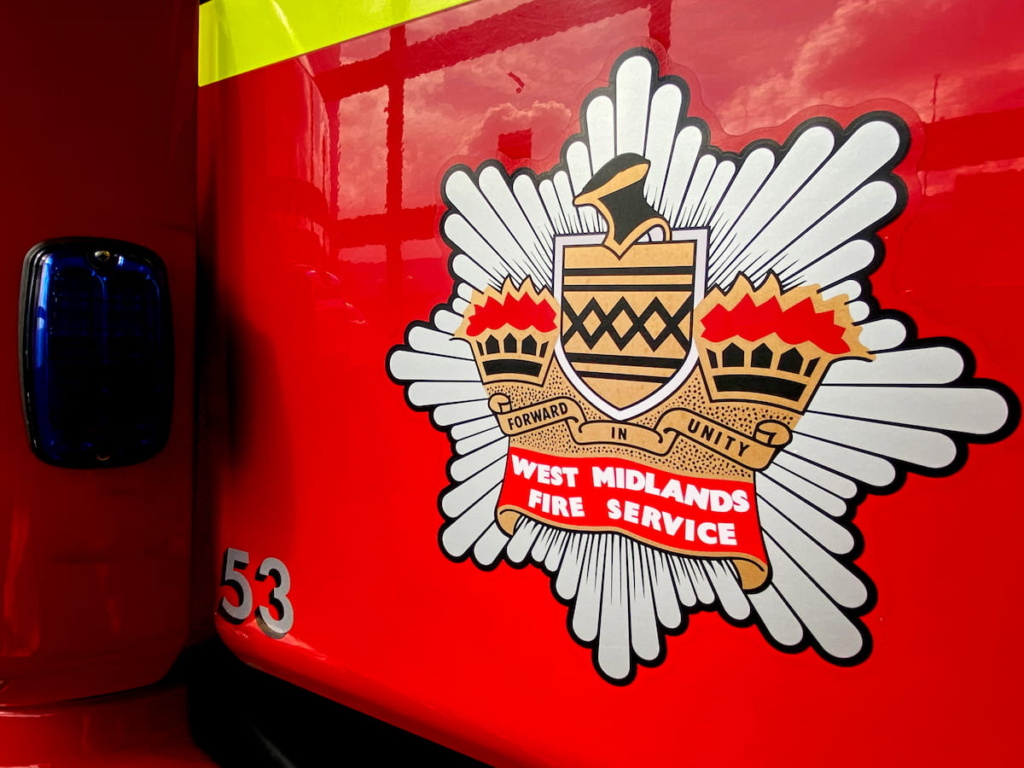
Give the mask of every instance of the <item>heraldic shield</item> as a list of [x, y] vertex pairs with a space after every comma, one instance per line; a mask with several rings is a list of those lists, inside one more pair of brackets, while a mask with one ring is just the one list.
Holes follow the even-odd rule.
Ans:
[[569, 380], [590, 403], [610, 417], [622, 420], [633, 418], [667, 399], [685, 380], [698, 361], [693, 335], [693, 308], [703, 300], [708, 246], [707, 229], [673, 229], [644, 198], [643, 187], [650, 162], [637, 154], [623, 154], [606, 164], [574, 200], [575, 205], [593, 205], [607, 221], [609, 232], [555, 237], [555, 296], [561, 308], [560, 332], [556, 355]]

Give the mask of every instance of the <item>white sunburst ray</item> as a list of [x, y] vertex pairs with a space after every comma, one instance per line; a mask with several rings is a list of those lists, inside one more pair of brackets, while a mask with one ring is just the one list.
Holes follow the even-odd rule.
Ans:
[[548, 553], [548, 548], [551, 544], [551, 539], [554, 534], [555, 527], [544, 522], [540, 522], [541, 532], [534, 541], [534, 546], [530, 547], [529, 552], [529, 558], [536, 563], [542, 562]]
[[457, 482], [463, 482], [497, 462], [504, 462], [508, 449], [508, 439], [504, 438], [476, 449], [464, 455], [458, 456], [449, 464], [448, 471], [452, 479]]
[[646, 561], [646, 567], [652, 581], [652, 595], [658, 620], [661, 625], [669, 630], [675, 630], [681, 626], [683, 619], [683, 614], [680, 608], [680, 602], [674, 586], [669, 564], [662, 550], [648, 546], [642, 546], [641, 552]]
[[[858, 301], [865, 292], [865, 285], [859, 280], [848, 276], [844, 278], [840, 278], [827, 285], [819, 285], [819, 294], [826, 299], [845, 295], [852, 320], [856, 324], [867, 320], [872, 313], [866, 301], [871, 295], [865, 295], [863, 301]], [[798, 281], [793, 276], [799, 272], [800, 261], [776, 258], [773, 263], [763, 268], [758, 268], [750, 273], [756, 283], [760, 276], [765, 276], [770, 272], [778, 277], [783, 290], [787, 290], [795, 286], [812, 284], [806, 278]], [[856, 239], [846, 241], [838, 250], [848, 245], [859, 243], [869, 244], [863, 240]]]
[[600, 608], [599, 632], [597, 639], [597, 662], [601, 670], [613, 679], [625, 679], [632, 670], [632, 644], [630, 635], [628, 570], [624, 536], [611, 534], [607, 545]]
[[533, 561], [538, 564], [542, 563], [546, 557], [552, 542], [558, 529], [550, 525], [543, 524], [541, 533], [537, 538], [530, 552], [530, 556]]
[[458, 298], [470, 303], [473, 300], [475, 291], [480, 290], [465, 282], [460, 281], [456, 286], [454, 292]]
[[497, 487], [470, 506], [465, 511], [442, 528], [440, 540], [445, 552], [454, 557], [464, 557], [480, 537], [484, 535], [493, 522], [495, 506], [501, 490]]
[[865, 323], [872, 315], [873, 311], [869, 296], [864, 298], [847, 301], [846, 304], [851, 319], [854, 324]]
[[823, 548], [831, 553], [838, 555], [848, 555], [856, 547], [856, 541], [850, 530], [835, 518], [827, 515], [819, 508], [793, 490], [761, 474], [757, 479], [756, 488], [759, 509], [767, 509], [786, 518], [789, 522], [798, 527]]
[[844, 608], [853, 609], [862, 608], [870, 596], [867, 584], [840, 559], [817, 539], [801, 528], [770, 504], [765, 504], [761, 510], [762, 529], [796, 562], [812, 581], [827, 594], [832, 601]]
[[763, 236], [770, 236], [771, 230], [798, 231], [804, 227], [804, 222], [819, 220], [846, 200], [862, 187], [868, 186], [875, 174], [893, 160], [902, 145], [899, 133], [893, 125], [885, 121], [872, 121], [861, 126], [842, 143], [823, 165], [807, 182], [772, 222]]
[[853, 325], [861, 329], [860, 337], [861, 343], [870, 351], [877, 347], [871, 347], [864, 341], [865, 337], [873, 340], [877, 333], [888, 327], [875, 324], [879, 317], [878, 313], [874, 306], [873, 299], [868, 295], [845, 303]]
[[775, 587], [770, 582], [765, 588], [748, 596], [753, 610], [760, 620], [762, 631], [781, 646], [790, 648], [799, 645], [805, 636], [804, 626]]
[[[456, 484], [442, 495], [441, 504], [442, 512], [449, 517], [458, 517], [501, 482], [504, 454], [507, 450], [507, 440], [497, 427], [497, 422], [479, 397], [482, 387], [466, 366], [468, 360], [405, 348], [397, 350], [389, 359], [389, 370], [397, 379], [411, 382], [408, 392], [410, 402], [421, 407], [430, 407], [436, 423], [443, 427], [472, 422], [484, 422], [483, 428], [453, 443], [457, 457], [449, 469]], [[429, 348], [437, 348], [442, 331], [419, 327], [419, 333], [409, 335], [410, 342], [424, 344]]]
[[[507, 261], [498, 254], [487, 240], [460, 214], [449, 214], [444, 219], [443, 228], [447, 237], [458, 246], [459, 250], [452, 262], [454, 271], [460, 264], [459, 256], [464, 255], [467, 260], [474, 263], [488, 275], [488, 284], [500, 288], [506, 277], [512, 276], [524, 280], [528, 273], [519, 264]], [[474, 282], [472, 278], [467, 277], [467, 282]]]
[[474, 403], [478, 402], [486, 404], [488, 397], [481, 383], [478, 379], [474, 381], [440, 382], [436, 381], [412, 381], [409, 385], [407, 390], [409, 402], [415, 407], [422, 408], [429, 408], [448, 404], [463, 403]]
[[[898, 415], [889, 420], [875, 419], [860, 415], [839, 415], [809, 410], [801, 419], [796, 431], [801, 436], [841, 445], [846, 449], [886, 461], [893, 460], [923, 468], [941, 470], [953, 463], [959, 454], [956, 443], [940, 426], [915, 424], [905, 415]], [[921, 397], [920, 391], [906, 401], [906, 407], [913, 407], [912, 401]], [[876, 398], [880, 403], [882, 396]]]
[[520, 564], [526, 561], [537, 538], [543, 530], [541, 524], [529, 517], [522, 515], [517, 523], [506, 549], [506, 556], [513, 564]]
[[710, 220], [709, 255], [709, 264], [720, 261], [729, 253], [738, 237], [735, 233], [735, 226], [768, 180], [776, 166], [776, 154], [772, 149], [762, 146], [743, 156], [719, 206]]
[[486, 404], [486, 397], [478, 376], [474, 379], [462, 358], [420, 352], [413, 349], [405, 348], [396, 350], [391, 356], [389, 365], [393, 376], [409, 385], [409, 402], [416, 407], [429, 408], [435, 411], [441, 407], [452, 406], [459, 411], [439, 423], [445, 426], [456, 423], [489, 417], [493, 418], [488, 409], [481, 410], [476, 404]]
[[857, 416], [842, 416], [817, 412], [806, 412], [797, 427], [800, 434], [827, 440], [840, 440], [849, 448], [887, 459], [893, 459], [916, 466], [931, 469], [941, 469], [950, 465], [958, 456], [957, 444], [943, 431], [907, 425], [905, 421], [899, 420], [888, 421], [870, 420]]
[[777, 454], [769, 468], [773, 472], [780, 469], [789, 472], [789, 478], [801, 478], [831, 494], [847, 501], [849, 512], [853, 509], [849, 502], [859, 494], [859, 487], [856, 481], [842, 474], [836, 472], [822, 465], [783, 451]]
[[[946, 437], [947, 432], [987, 436], [1001, 428], [1009, 416], [1009, 406], [998, 391], [981, 387], [966, 387], [934, 386], [896, 383], [891, 385], [832, 385], [820, 388], [808, 407], [808, 413], [801, 422], [809, 415], [817, 419], [828, 419], [831, 425], [844, 427], [851, 421], [863, 422], [878, 428], [898, 429]], [[936, 460], [944, 458], [941, 453]]]
[[[798, 134], [788, 151], [782, 152], [757, 191], [738, 214], [732, 224], [728, 244], [721, 243], [716, 250], [715, 279], [729, 282], [740, 270], [744, 261], [754, 255], [751, 245], [756, 238], [786, 206], [826, 160], [834, 145], [834, 135], [822, 126], [815, 126]], [[747, 158], [747, 163], [759, 154], [757, 166], [762, 172], [767, 164], [767, 156], [759, 153], [763, 150], [774, 157], [774, 151], [762, 146]]]
[[[479, 262], [461, 251], [457, 251], [453, 255], [451, 261], [451, 270], [454, 276], [482, 293], [489, 287], [499, 288], [507, 275], [507, 271], [503, 271], [496, 267], [492, 269], [485, 269]], [[458, 288], [456, 284], [454, 293], [458, 294]]]
[[455, 297], [451, 302], [451, 306], [454, 311], [462, 315], [469, 309], [471, 302], [461, 297]]
[[671, 156], [661, 197], [655, 208], [668, 221], [674, 221], [680, 210], [701, 150], [705, 145], [704, 133], [698, 125], [690, 121], [682, 127], [677, 134]]
[[571, 230], [567, 221], [552, 178], [541, 179], [538, 185], [538, 192], [547, 214], [551, 222], [555, 235], [562, 234], [569, 234]]
[[834, 296], [841, 298], [845, 297], [845, 304], [851, 320], [854, 325], [864, 324], [870, 320], [875, 314], [876, 305], [870, 292], [865, 290], [863, 284], [859, 289], [850, 288], [856, 295], [828, 292], [827, 298]]
[[793, 437], [778, 455], [791, 454], [812, 464], [816, 464], [834, 473], [872, 487], [883, 488], [890, 486], [896, 479], [896, 470], [891, 462], [879, 456], [848, 447], [839, 443], [795, 432]]
[[611, 98], [606, 95], [600, 95], [590, 100], [585, 110], [584, 121], [586, 126], [587, 140], [592, 166], [599, 169], [616, 156], [615, 137], [615, 107]]
[[441, 221], [441, 228], [446, 238], [460, 251], [500, 284], [510, 273], [525, 275], [523, 263], [525, 256], [517, 246], [509, 250], [510, 256], [503, 255], [502, 248], [509, 248], [506, 242], [512, 240], [511, 235], [470, 177], [466, 172], [460, 171], [447, 177], [445, 189], [449, 195], [455, 195], [456, 199], [452, 201], [450, 210]]
[[674, 83], [664, 83], [655, 90], [651, 103], [644, 154], [651, 163], [645, 183], [644, 194], [647, 200], [655, 209], [659, 208], [679, 121], [682, 113], [684, 99], [682, 89]]
[[769, 533], [765, 533], [765, 545], [773, 570], [772, 584], [792, 612], [826, 655], [838, 659], [851, 659], [864, 649], [866, 640], [859, 624], [854, 622], [850, 615], [836, 604], [830, 597], [790, 556]]
[[685, 565], [685, 560], [684, 556], [666, 553], [666, 558], [679, 603], [687, 609], [693, 609], [697, 606], [698, 600], [691, 576]]
[[[580, 194], [593, 175], [588, 148], [583, 141], [573, 141], [566, 152], [566, 164], [574, 196]], [[583, 226], [588, 231], [597, 232], [600, 218], [593, 206], [588, 205], [582, 207], [579, 212]]]
[[453, 448], [454, 452], [459, 455], [466, 455], [472, 452], [480, 449], [499, 441], [505, 436], [499, 426], [495, 425], [494, 427], [467, 437], [453, 441]]
[[773, 461], [767, 468], [761, 471], [762, 475], [804, 499], [813, 506], [831, 517], [838, 519], [844, 518], [852, 509], [852, 505], [847, 501], [856, 494], [856, 484], [851, 482], [852, 488], [847, 496], [833, 489], [838, 485], [833, 480], [830, 488], [817, 483], [805, 475], [796, 472]]
[[632, 56], [624, 61], [617, 69], [614, 80], [614, 93], [615, 153], [619, 155], [629, 153], [644, 155], [651, 97], [652, 82], [655, 76], [654, 67], [650, 59], [643, 56]]
[[[815, 229], [835, 211], [840, 221], [854, 223], [851, 234], [861, 231], [892, 210], [897, 201], [897, 194], [888, 181], [872, 180], [875, 174], [894, 158], [901, 148], [900, 134], [893, 125], [885, 121], [877, 120], [862, 125], [838, 145], [760, 229], [747, 246], [752, 253], [763, 251], [784, 256], [783, 261], [810, 261], [833, 248], [816, 245], [802, 249], [789, 247], [802, 239], [805, 233]], [[821, 125], [806, 130], [802, 136], [815, 135], [815, 142], [823, 150], [836, 141], [833, 132]], [[860, 199], [866, 189], [874, 190], [875, 199], [887, 201], [882, 211], [874, 211], [866, 202], [855, 208], [848, 203], [853, 199]], [[889, 188], [889, 194], [883, 193], [880, 184]], [[848, 235], [835, 242], [841, 243], [848, 239]], [[798, 149], [795, 144], [790, 153]]]
[[826, 391], [820, 407], [825, 407], [831, 387], [871, 385], [875, 386], [944, 385], [952, 383], [959, 379], [966, 369], [966, 362], [958, 350], [941, 344], [936, 344], [907, 349], [876, 353], [873, 360], [847, 359], [834, 362], [829, 366], [821, 385]]
[[431, 315], [431, 323], [438, 331], [446, 334], [450, 337], [454, 337], [455, 333], [462, 323], [463, 319], [462, 315], [455, 312], [448, 306], [443, 305], [434, 309]]
[[[532, 188], [534, 204], [528, 212], [523, 199], [529, 195], [521, 184], [520, 194], [514, 190], [518, 178], [512, 181], [495, 166], [486, 166], [478, 176], [481, 191], [501, 218], [526, 255], [532, 279], [538, 289], [552, 286], [552, 271], [549, 246], [545, 247], [544, 242], [550, 242], [550, 223], [546, 218], [534, 185], [522, 174], [523, 181]], [[546, 221], [537, 221], [538, 214]]]
[[524, 242], [530, 239], [532, 231], [521, 210], [509, 191], [505, 175], [495, 165], [486, 165], [479, 172], [475, 181], [465, 170], [450, 174], [446, 179], [445, 191], [450, 203], [470, 224], [510, 268], [518, 274], [531, 274], [537, 266], [528, 253]]
[[712, 606], [715, 602], [715, 593], [706, 575], [695, 559], [690, 557], [682, 556], [681, 558], [684, 568], [688, 574], [699, 604], [706, 606]]
[[489, 567], [496, 563], [504, 552], [508, 542], [509, 538], [493, 519], [490, 524], [472, 546], [472, 557], [480, 566]]
[[766, 275], [771, 271], [774, 266], [775, 254], [763, 251], [756, 254], [745, 250], [741, 255], [734, 259], [731, 266], [715, 277], [712, 284], [712, 277], [708, 278], [709, 284], [728, 286], [733, 284], [741, 273], [748, 278], [754, 286], [758, 286]]
[[473, 360], [472, 350], [463, 339], [453, 338], [450, 334], [426, 325], [415, 325], [410, 328], [407, 337], [409, 347], [418, 352], [458, 360]]
[[610, 536], [601, 534], [591, 534], [582, 557], [581, 577], [576, 589], [576, 598], [573, 604], [571, 622], [573, 632], [583, 643], [593, 643], [598, 637], [601, 619], [601, 603], [604, 583], [605, 563], [605, 556]]
[[471, 385], [480, 380], [474, 361], [460, 358], [443, 357], [430, 353], [424, 353], [408, 349], [399, 349], [390, 356], [390, 369], [395, 377], [405, 381], [465, 383]]
[[439, 506], [444, 516], [450, 518], [460, 517], [465, 511], [500, 487], [504, 479], [504, 461], [498, 459], [474, 474], [446, 489], [439, 498]]
[[811, 261], [823, 253], [829, 252], [857, 236], [889, 214], [897, 206], [898, 194], [892, 184], [886, 181], [873, 181], [859, 188], [822, 217], [809, 225], [793, 239], [782, 244], [785, 239], [793, 236], [794, 232], [789, 231], [772, 233], [777, 239], [766, 237], [758, 241], [768, 258], [768, 262], [762, 257], [757, 260], [756, 275], [765, 273], [769, 264], [778, 270], [790, 264]]
[[841, 441], [848, 449], [868, 455], [931, 469], [941, 469], [950, 465], [957, 457], [956, 443], [944, 432], [939, 429], [908, 424], [905, 417], [899, 415], [890, 421], [873, 420], [857, 415], [837, 415], [808, 410], [801, 419], [794, 433], [829, 441]]
[[[709, 290], [714, 287], [720, 287], [724, 290], [728, 290], [730, 285], [720, 282], [721, 278], [716, 278], [708, 274], [706, 278], [706, 288]], [[711, 266], [714, 262], [714, 257], [713, 253], [709, 248], [708, 259], [708, 273], [711, 269]], [[735, 236], [734, 234], [730, 234], [725, 239], [723, 245], [726, 246], [730, 243]], [[736, 278], [734, 274], [732, 278]]]
[[782, 286], [786, 290], [799, 285], [819, 285], [822, 291], [867, 270], [875, 260], [877, 253], [874, 245], [866, 239], [857, 238], [847, 241], [837, 248], [808, 261], [800, 262], [790, 262], [775, 270]]
[[556, 573], [559, 569], [572, 535], [570, 531], [562, 529], [557, 531], [548, 549], [546, 556], [541, 564], [548, 573]]
[[842, 281], [826, 288], [819, 289], [819, 294], [826, 300], [834, 298], [845, 298], [847, 305], [850, 301], [859, 299], [864, 289], [863, 284], [858, 281], [850, 279]]
[[653, 661], [660, 655], [662, 646], [662, 634], [658, 625], [652, 579], [644, 560], [642, 550], [645, 546], [630, 539], [625, 539], [625, 561], [627, 569], [629, 630], [632, 650], [639, 659], [646, 661]]
[[703, 198], [711, 181], [718, 162], [716, 157], [710, 153], [704, 153], [699, 158], [696, 163], [682, 203], [674, 219], [669, 221], [672, 228], [688, 227], [693, 224], [698, 205]]
[[486, 399], [445, 402], [437, 402], [432, 405], [431, 418], [440, 429], [447, 429], [457, 424], [493, 416]]
[[900, 320], [894, 317], [883, 317], [856, 324], [860, 331], [860, 343], [873, 353], [895, 349], [907, 339], [909, 332], [906, 325]]
[[750, 616], [751, 608], [749, 601], [739, 582], [739, 576], [732, 562], [712, 558], [701, 560], [701, 566], [717, 597], [720, 610], [731, 619], [738, 621], [744, 621]]
[[536, 235], [536, 246], [533, 254], [534, 259], [545, 276], [544, 284], [550, 287], [553, 283], [553, 274], [552, 245], [556, 230], [541, 197], [536, 179], [530, 173], [516, 173], [512, 180], [512, 192]]
[[574, 197], [568, 173], [564, 170], [557, 170], [553, 176], [553, 183], [558, 202], [562, 209], [563, 217], [571, 233], [580, 233], [584, 231], [580, 215], [580, 210], [574, 203]]
[[736, 172], [736, 165], [731, 159], [718, 161], [711, 180], [694, 214], [692, 221], [695, 226], [709, 226]]
[[558, 571], [554, 578], [554, 586], [556, 594], [563, 600], [569, 601], [575, 598], [580, 581], [584, 560], [584, 554], [589, 546], [592, 537], [588, 534], [574, 532], [569, 536]]
[[835, 147], [835, 135], [823, 126], [814, 125], [801, 131], [786, 151], [756, 194], [738, 217], [734, 225], [736, 237], [729, 249], [720, 253], [718, 262], [709, 277], [716, 282], [730, 282], [730, 276], [743, 270], [744, 266], [751, 258], [758, 259], [764, 255], [754, 245], [755, 239], [789, 203], [799, 191], [827, 160]]

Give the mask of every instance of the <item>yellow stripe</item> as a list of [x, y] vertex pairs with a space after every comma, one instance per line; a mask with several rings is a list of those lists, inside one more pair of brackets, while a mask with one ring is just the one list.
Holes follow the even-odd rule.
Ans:
[[200, 6], [199, 31], [199, 86], [205, 85], [442, 10], [466, 3], [472, 0], [212, 0]]

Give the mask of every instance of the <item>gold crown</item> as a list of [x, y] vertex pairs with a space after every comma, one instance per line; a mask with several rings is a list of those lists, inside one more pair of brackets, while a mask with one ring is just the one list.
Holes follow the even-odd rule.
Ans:
[[501, 381], [518, 381], [539, 386], [543, 384], [553, 355], [558, 333], [558, 306], [548, 289], [538, 292], [528, 277], [518, 288], [514, 288], [510, 278], [506, 278], [500, 292], [489, 286], [485, 292], [474, 291], [471, 302], [455, 335], [467, 341], [471, 346], [483, 384]]
[[837, 359], [852, 357], [874, 359], [859, 340], [860, 329], [854, 325], [843, 295], [826, 300], [821, 297], [818, 286], [801, 286], [784, 292], [774, 273], [756, 291], [745, 276], [739, 276], [727, 294], [717, 287], [698, 306], [695, 318], [695, 332], [701, 364], [712, 400], [745, 400], [777, 405], [803, 413], [820, 383], [829, 365]]

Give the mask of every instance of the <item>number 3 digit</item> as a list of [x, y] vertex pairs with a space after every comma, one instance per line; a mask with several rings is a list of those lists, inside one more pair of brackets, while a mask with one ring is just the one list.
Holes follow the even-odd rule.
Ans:
[[269, 556], [261, 563], [256, 575], [257, 581], [263, 581], [271, 574], [276, 585], [270, 592], [270, 602], [281, 616], [278, 620], [274, 618], [271, 611], [261, 605], [256, 608], [257, 620], [264, 632], [274, 638], [282, 637], [291, 631], [294, 621], [294, 614], [291, 602], [286, 596], [290, 588], [290, 577], [286, 565], [280, 560]]

